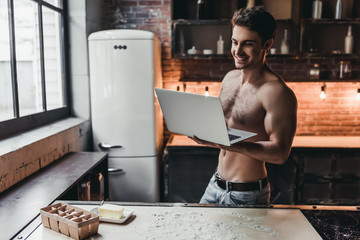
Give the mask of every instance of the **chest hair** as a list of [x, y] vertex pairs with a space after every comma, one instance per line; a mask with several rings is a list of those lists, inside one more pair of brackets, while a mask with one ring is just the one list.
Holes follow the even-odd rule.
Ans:
[[238, 124], [245, 125], [249, 124], [250, 122], [254, 122], [258, 117], [263, 115], [260, 111], [262, 110], [261, 105], [257, 97], [256, 93], [256, 89], [251, 87], [243, 86], [236, 89], [228, 89], [228, 93], [227, 91], [226, 94], [223, 94], [222, 101], [224, 113], [226, 120], [233, 122]]

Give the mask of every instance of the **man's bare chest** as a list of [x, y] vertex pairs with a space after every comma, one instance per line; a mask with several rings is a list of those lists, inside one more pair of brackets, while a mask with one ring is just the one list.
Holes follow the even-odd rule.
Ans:
[[265, 114], [261, 101], [258, 96], [256, 89], [248, 88], [244, 89], [239, 89], [226, 92], [220, 96], [222, 102], [224, 114], [227, 122], [232, 125], [240, 125], [244, 126], [248, 125], [257, 124], [260, 122], [263, 122]]

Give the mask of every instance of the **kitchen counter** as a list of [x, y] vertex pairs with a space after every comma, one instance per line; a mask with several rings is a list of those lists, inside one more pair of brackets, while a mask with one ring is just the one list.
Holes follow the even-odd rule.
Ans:
[[[320, 236], [306, 219], [299, 209], [276, 209], [278, 208], [250, 207], [246, 208], [233, 206], [196, 205], [172, 204], [143, 205], [138, 204], [124, 205], [125, 209], [130, 209], [134, 210], [134, 214], [123, 224], [119, 224], [100, 222], [98, 234], [93, 235], [91, 239], [129, 239], [133, 240], [142, 239], [170, 239], [174, 240], [181, 239], [220, 239], [224, 240], [231, 239], [275, 239], [302, 239], [321, 239]], [[53, 239], [70, 239], [63, 235], [40, 225], [26, 239], [30, 240]], [[68, 204], [90, 211], [99, 205], [80, 205], [76, 202]]]
[[[360, 148], [360, 137], [354, 136], [295, 136], [292, 147], [295, 148]], [[169, 141], [168, 146], [201, 146], [186, 136], [180, 135], [172, 135]]]
[[[360, 161], [360, 137], [320, 136], [296, 136], [290, 155], [285, 164], [281, 165], [265, 163], [272, 189], [271, 204], [320, 204], [343, 205], [359, 205]], [[172, 135], [167, 143], [164, 156], [165, 188], [165, 200], [172, 202], [195, 202], [199, 201], [218, 162], [218, 149], [204, 146], [198, 144], [186, 136], [178, 135]], [[184, 188], [182, 184], [189, 187]]]
[[97, 166], [105, 161], [107, 170], [107, 154], [99, 152], [77, 152], [75, 153], [70, 153], [59, 159], [0, 194], [0, 229], [1, 235], [0, 239], [10, 239], [15, 235], [38, 215], [41, 208], [49, 205], [64, 195], [68, 191], [74, 187], [84, 176]]
[[360, 137], [354, 136], [297, 136], [294, 138], [293, 145], [291, 146], [299, 148], [301, 147], [308, 148], [360, 148]]
[[[360, 208], [355, 206], [345, 206], [273, 205], [269, 207], [255, 206], [212, 205], [169, 203], [159, 203], [155, 204], [137, 203], [109, 202], [115, 204], [119, 204], [128, 210], [134, 210], [133, 215], [123, 224], [100, 222], [98, 234], [92, 236], [91, 239], [152, 239], [156, 240], [167, 239], [220, 239], [224, 240], [231, 239], [272, 239], [276, 240], [281, 239], [305, 239], [310, 240], [323, 239], [327, 240], [346, 239], [358, 239], [360, 235]], [[26, 228], [16, 239], [38, 240], [45, 239], [72, 239], [61, 234], [41, 226], [40, 216], [36, 218], [37, 223]], [[99, 202], [68, 201], [65, 203], [90, 211], [99, 206]]]

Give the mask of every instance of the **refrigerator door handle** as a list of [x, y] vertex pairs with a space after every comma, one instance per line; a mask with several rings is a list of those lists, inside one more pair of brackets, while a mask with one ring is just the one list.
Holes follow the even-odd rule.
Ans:
[[122, 146], [120, 145], [113, 145], [101, 142], [98, 144], [98, 145], [100, 149], [107, 150], [111, 149], [112, 148], [122, 148]]
[[125, 171], [123, 169], [113, 168], [108, 168], [108, 172], [110, 173], [114, 173], [125, 174]]

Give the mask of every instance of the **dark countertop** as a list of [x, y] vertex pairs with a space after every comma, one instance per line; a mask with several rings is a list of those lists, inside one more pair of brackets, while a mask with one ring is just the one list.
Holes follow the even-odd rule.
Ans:
[[49, 205], [66, 193], [69, 190], [83, 177], [91, 170], [102, 162], [107, 159], [107, 154], [99, 152], [78, 152], [76, 153], [70, 153], [59, 159], [20, 182], [0, 194], [0, 225], [1, 239], [9, 239], [13, 237], [30, 222], [38, 216], [41, 208]]
[[353, 211], [331, 210], [303, 210], [302, 212], [307, 219], [324, 240], [351, 240], [360, 239], [360, 211]]
[[272, 205], [272, 207], [277, 208], [295, 208], [300, 209], [303, 214], [310, 223], [319, 234], [324, 240], [360, 240], [360, 206], [343, 206], [321, 205]]

